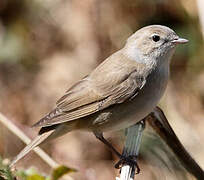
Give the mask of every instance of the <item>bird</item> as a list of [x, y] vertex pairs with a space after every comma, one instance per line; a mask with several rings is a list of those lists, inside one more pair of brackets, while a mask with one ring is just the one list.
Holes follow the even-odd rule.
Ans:
[[32, 127], [40, 127], [37, 137], [20, 152], [13, 160], [10, 165], [11, 167], [15, 164], [33, 149], [43, 143], [58, 137], [75, 130], [79, 130], [92, 132], [97, 138], [111, 148], [120, 159], [121, 155], [104, 137], [103, 133], [110, 131], [115, 131], [129, 127], [141, 121], [153, 111], [164, 93], [168, 83], [170, 63], [171, 59], [177, 45], [187, 43], [188, 40], [181, 38], [170, 28], [162, 25], [149, 25], [138, 30], [127, 39], [125, 45], [119, 50], [108, 57], [89, 74], [69, 88], [61, 98], [56, 103], [55, 108], [36, 123]]

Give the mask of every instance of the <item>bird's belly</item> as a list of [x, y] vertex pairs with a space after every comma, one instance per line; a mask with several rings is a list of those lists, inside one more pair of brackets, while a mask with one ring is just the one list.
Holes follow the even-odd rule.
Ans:
[[168, 68], [167, 71], [160, 69], [162, 70], [156, 70], [150, 74], [152, 75], [148, 77], [145, 86], [144, 86], [135, 98], [129, 101], [123, 102], [124, 103], [114, 105], [102, 111], [91, 117], [87, 118], [84, 122], [86, 121], [87, 126], [86, 126], [88, 130], [96, 130], [104, 132], [107, 131], [119, 130], [120, 129], [126, 128], [138, 122], [144, 118], [150, 113], [151, 113], [154, 108], [158, 103], [164, 92], [167, 84], [168, 78]]

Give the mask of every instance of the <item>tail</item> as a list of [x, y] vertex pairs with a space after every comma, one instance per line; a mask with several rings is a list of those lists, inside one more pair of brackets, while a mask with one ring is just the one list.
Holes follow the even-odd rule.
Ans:
[[42, 134], [40, 134], [32, 141], [16, 156], [12, 161], [10, 165], [11, 168], [14, 164], [15, 164], [27, 154], [33, 149], [37, 146], [39, 145], [51, 135], [55, 130], [51, 130], [46, 132], [45, 132]]
[[75, 125], [77, 124], [77, 121], [70, 121], [70, 122], [59, 124], [61, 125], [55, 125], [46, 127], [42, 127], [39, 132], [38, 136], [25, 147], [13, 160], [10, 165], [11, 168], [14, 164], [15, 164], [27, 154], [33, 149], [42, 143], [46, 141], [46, 142], [56, 138], [65, 134], [75, 129]]

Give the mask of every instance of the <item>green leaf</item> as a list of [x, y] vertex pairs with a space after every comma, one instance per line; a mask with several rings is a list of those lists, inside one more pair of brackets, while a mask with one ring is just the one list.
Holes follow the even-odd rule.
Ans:
[[0, 156], [0, 180], [14, 180], [14, 178], [9, 167], [6, 163], [3, 163], [3, 160]]
[[72, 172], [76, 172], [76, 169], [69, 168], [65, 166], [61, 165], [63, 166], [60, 166], [57, 168], [53, 170], [52, 175], [52, 180], [57, 180], [64, 175]]
[[21, 178], [22, 180], [26, 180], [26, 179], [28, 175], [24, 172], [26, 171], [20, 170], [19, 170], [16, 172], [16, 176]]
[[25, 179], [28, 180], [45, 180], [45, 177], [42, 176], [37, 174], [34, 174], [29, 176]]

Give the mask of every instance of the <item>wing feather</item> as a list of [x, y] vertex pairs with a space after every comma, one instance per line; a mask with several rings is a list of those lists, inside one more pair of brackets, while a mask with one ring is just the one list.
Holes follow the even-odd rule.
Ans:
[[52, 125], [61, 123], [74, 120], [79, 118], [87, 116], [94, 113], [98, 111], [99, 103], [101, 102], [95, 102], [93, 103], [92, 103], [88, 105], [81, 107], [80, 108], [69, 112], [64, 114], [64, 115], [59, 116], [54, 118], [50, 121], [46, 121], [46, 122], [40, 125], [43, 126], [41, 125], [46, 126], [50, 126]]
[[[103, 68], [107, 71], [103, 74], [101, 74], [100, 66], [91, 74], [83, 79], [73, 86], [66, 92], [64, 96], [57, 101], [57, 107], [46, 116], [39, 121], [33, 126], [49, 126], [81, 118], [90, 115], [106, 108], [114, 104], [121, 103], [136, 96], [139, 91], [145, 83], [144, 78], [140, 76], [138, 72], [136, 67], [132, 66], [129, 68], [117, 65], [113, 67], [110, 72], [109, 65], [110, 61], [106, 61], [106, 62], [102, 64]], [[100, 76], [103, 75], [103, 77]]]

